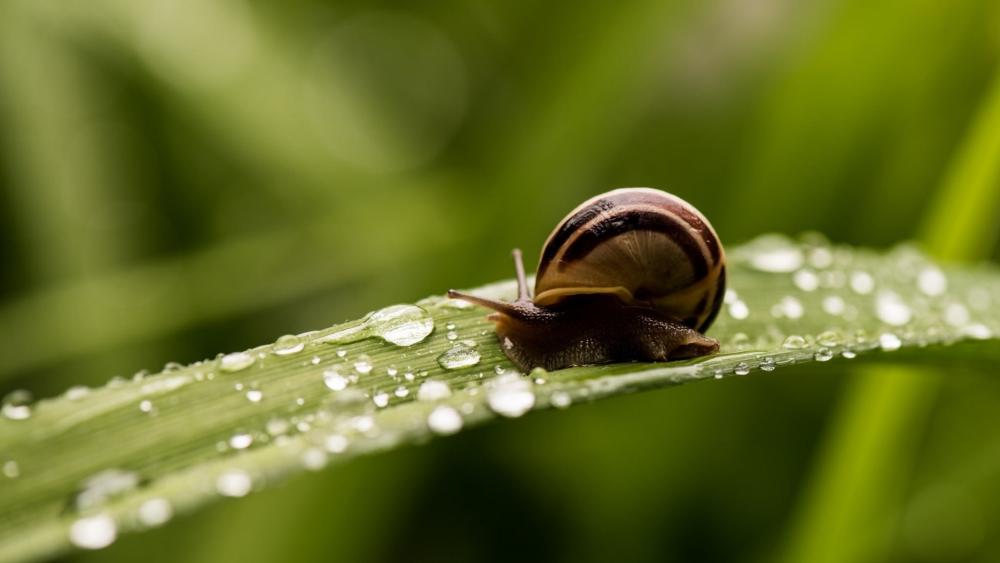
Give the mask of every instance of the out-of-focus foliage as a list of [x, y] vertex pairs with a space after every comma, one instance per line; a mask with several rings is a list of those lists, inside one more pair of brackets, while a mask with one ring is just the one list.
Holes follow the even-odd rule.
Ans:
[[[272, 3], [225, 0], [50, 2], [11, 0], [0, 7], [0, 386], [45, 396], [174, 361], [187, 362], [358, 316], [373, 307], [505, 277], [512, 245], [534, 254], [554, 222], [583, 198], [615, 185], [654, 185], [677, 193], [703, 210], [729, 245], [761, 232], [817, 230], [838, 241], [879, 246], [918, 236], [943, 258], [996, 258], [997, 200], [939, 186], [978, 183], [997, 193], [999, 5], [994, 1], [729, 0], [556, 3]], [[795, 542], [821, 474], [827, 424], [851, 418], [840, 406], [846, 369], [800, 368], [758, 378], [644, 394], [466, 433], [424, 448], [362, 460], [122, 541], [97, 556], [106, 561], [388, 560], [508, 560], [516, 554], [563, 561], [769, 560]], [[841, 543], [896, 561], [990, 560], [1000, 556], [1000, 513], [990, 500], [1000, 494], [1000, 435], [991, 423], [1000, 404], [1000, 385], [988, 370], [958, 362], [952, 368], [906, 375], [934, 381], [921, 414], [892, 434], [893, 465], [884, 478], [893, 488], [857, 526], [879, 537], [843, 537]], [[944, 240], [976, 223], [957, 253]], [[864, 467], [879, 448], [850, 460]], [[856, 405], [857, 386], [851, 386], [843, 403]]]

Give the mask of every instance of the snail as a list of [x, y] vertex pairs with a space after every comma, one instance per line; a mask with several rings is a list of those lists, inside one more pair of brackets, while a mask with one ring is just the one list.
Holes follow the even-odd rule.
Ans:
[[450, 290], [447, 295], [492, 309], [488, 319], [495, 323], [497, 336], [509, 360], [525, 371], [538, 367], [553, 370], [571, 366], [622, 361], [661, 361], [692, 358], [718, 352], [719, 342], [703, 335], [718, 314], [725, 291], [725, 255], [720, 241], [706, 218], [690, 204], [671, 194], [651, 188], [621, 188], [596, 196], [582, 203], [557, 225], [543, 246], [535, 278], [534, 299], [529, 296], [521, 251], [513, 250], [517, 282], [517, 300], [508, 303]]

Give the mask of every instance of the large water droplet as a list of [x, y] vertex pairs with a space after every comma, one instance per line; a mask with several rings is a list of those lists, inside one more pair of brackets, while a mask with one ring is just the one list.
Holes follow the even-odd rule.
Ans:
[[508, 417], [519, 417], [532, 408], [535, 402], [535, 397], [531, 381], [523, 378], [516, 374], [507, 374], [497, 377], [493, 381], [487, 397], [488, 406], [498, 414]]
[[420, 307], [406, 304], [408, 305], [394, 305], [378, 310], [371, 314], [368, 320], [373, 334], [392, 344], [399, 346], [410, 346], [424, 340], [434, 330], [434, 321], [427, 311]]
[[432, 410], [428, 416], [427, 421], [428, 427], [435, 433], [441, 435], [449, 435], [458, 432], [463, 427], [463, 420], [461, 416], [453, 407], [446, 405], [441, 405]]
[[223, 356], [220, 361], [220, 370], [228, 372], [235, 372], [240, 371], [249, 367], [255, 362], [255, 357], [251, 354], [247, 352], [235, 352]]
[[102, 513], [96, 515], [78, 519], [70, 526], [69, 537], [72, 544], [83, 549], [102, 549], [112, 544], [117, 536], [117, 525], [110, 515]]
[[216, 481], [216, 488], [219, 494], [230, 497], [242, 497], [249, 493], [252, 487], [252, 479], [245, 471], [239, 470], [230, 470], [219, 475]]
[[305, 345], [301, 337], [296, 335], [289, 334], [279, 337], [273, 346], [272, 353], [279, 356], [291, 355], [299, 352], [303, 350]]
[[438, 363], [445, 369], [458, 369], [475, 365], [479, 363], [481, 356], [478, 351], [467, 347], [463, 345], [457, 345], [441, 354], [437, 359]]

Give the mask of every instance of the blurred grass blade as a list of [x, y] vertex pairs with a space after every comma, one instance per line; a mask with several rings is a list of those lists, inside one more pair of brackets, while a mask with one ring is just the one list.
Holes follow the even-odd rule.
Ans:
[[[932, 358], [949, 350], [939, 345], [970, 341], [970, 350], [994, 345], [1000, 329], [1000, 312], [988, 305], [1000, 301], [1000, 273], [990, 268], [941, 270], [912, 247], [900, 247], [886, 254], [829, 245], [814, 236], [795, 242], [772, 235], [731, 251], [731, 285], [722, 314], [710, 333], [722, 342], [722, 353], [693, 361], [658, 364], [630, 363], [518, 374], [504, 356], [482, 310], [438, 297], [424, 299], [418, 307], [386, 308], [359, 321], [293, 337], [282, 337], [276, 343], [128, 381], [116, 379], [100, 389], [72, 388], [62, 396], [31, 405], [9, 396], [0, 419], [0, 560], [28, 560], [79, 547], [96, 549], [112, 543], [119, 533], [153, 527], [219, 497], [242, 496], [290, 476], [367, 453], [418, 443], [501, 417], [517, 417], [529, 411], [697, 380], [771, 371], [798, 363], [857, 357], [880, 358], [879, 351], [893, 352], [897, 360]], [[479, 294], [508, 298], [514, 293], [511, 281], [476, 289]], [[966, 310], [961, 319], [954, 315], [956, 305]]]

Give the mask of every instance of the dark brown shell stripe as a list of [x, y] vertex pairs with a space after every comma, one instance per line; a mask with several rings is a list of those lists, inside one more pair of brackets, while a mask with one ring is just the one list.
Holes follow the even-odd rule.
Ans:
[[603, 213], [609, 212], [617, 206], [616, 202], [610, 199], [601, 198], [582, 206], [580, 210], [563, 221], [544, 246], [536, 276], [541, 277], [553, 260], [558, 252], [573, 235], [579, 231], [585, 225]]

